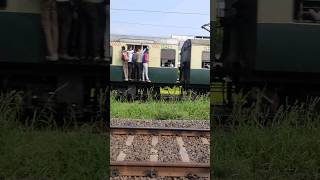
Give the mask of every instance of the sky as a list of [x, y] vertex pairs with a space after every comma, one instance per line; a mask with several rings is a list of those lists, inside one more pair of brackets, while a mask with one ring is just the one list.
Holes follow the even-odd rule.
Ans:
[[208, 36], [211, 34], [200, 27], [203, 25], [209, 23], [210, 19], [210, 0], [111, 0], [110, 11], [110, 26], [111, 34], [132, 35], [167, 37], [174, 35]]

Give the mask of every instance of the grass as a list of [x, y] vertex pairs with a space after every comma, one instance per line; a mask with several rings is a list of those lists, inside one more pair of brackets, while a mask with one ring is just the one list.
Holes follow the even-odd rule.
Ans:
[[304, 103], [286, 104], [282, 106], [271, 116], [267, 116], [271, 111], [266, 108], [260, 108], [258, 103], [248, 107], [244, 107], [245, 98], [242, 98], [239, 102], [235, 104], [232, 115], [228, 124], [230, 128], [227, 129], [216, 127], [213, 134], [212, 141], [213, 155], [211, 161], [213, 168], [215, 179], [289, 179], [320, 179], [320, 113], [318, 109], [320, 98], [309, 99]]
[[129, 102], [125, 100], [122, 101], [116, 100], [116, 96], [115, 92], [112, 92], [110, 100], [110, 113], [112, 118], [141, 119], [170, 120], [182, 119], [185, 120], [192, 120], [196, 119], [203, 120], [209, 120], [210, 104], [209, 96], [205, 95], [191, 97], [191, 96], [184, 98], [184, 100], [163, 100], [165, 99], [155, 100], [150, 98], [146, 101], [139, 101]]
[[[0, 94], [0, 179], [106, 179], [108, 171], [107, 163], [108, 155], [108, 147], [109, 145], [107, 137], [97, 134], [92, 133], [96, 125], [85, 124], [81, 126], [66, 129], [62, 128], [58, 128], [53, 125], [41, 126], [42, 127], [25, 125], [24, 121], [21, 117], [21, 94], [16, 92]], [[32, 119], [33, 124], [39, 124], [37, 121], [54, 123], [48, 119], [42, 114], [39, 118], [39, 114]]]

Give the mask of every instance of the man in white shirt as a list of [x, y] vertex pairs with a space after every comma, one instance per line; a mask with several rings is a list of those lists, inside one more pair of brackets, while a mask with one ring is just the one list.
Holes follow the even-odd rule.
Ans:
[[130, 47], [128, 51], [127, 51], [129, 59], [128, 62], [128, 76], [130, 81], [134, 79], [133, 75], [134, 73], [134, 68], [133, 55], [134, 51], [132, 47]]
[[58, 32], [57, 12], [56, 5], [56, 1], [54, 0], [42, 0], [40, 1], [41, 15], [41, 20], [46, 40], [47, 50], [48, 50], [48, 54], [46, 57], [47, 60], [52, 61], [57, 61], [58, 59]]

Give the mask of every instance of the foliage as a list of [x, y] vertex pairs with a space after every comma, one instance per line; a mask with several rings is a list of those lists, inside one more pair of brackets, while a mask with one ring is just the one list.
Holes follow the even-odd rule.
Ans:
[[[25, 123], [29, 121], [22, 118], [22, 93], [13, 91], [8, 93], [1, 93], [0, 98], [0, 179], [104, 179], [107, 175], [108, 169], [107, 165], [108, 145], [108, 137], [92, 133], [94, 131], [96, 124], [85, 124], [72, 129], [58, 128], [53, 120], [50, 121], [51, 117], [45, 106], [34, 112], [31, 124]], [[35, 125], [42, 122], [42, 126]]]
[[118, 94], [114, 90], [111, 94], [110, 103], [110, 110], [111, 118], [119, 118], [142, 119], [149, 119], [166, 120], [170, 119], [172, 120], [177, 119], [192, 120], [197, 119], [204, 120], [209, 119], [209, 99], [208, 95], [198, 95], [190, 93], [188, 94], [184, 94], [182, 99], [177, 98], [169, 99], [160, 98], [159, 101], [155, 99], [152, 94], [148, 95], [147, 99], [134, 101], [128, 101], [123, 98], [117, 101]]
[[227, 123], [228, 128], [215, 128], [212, 139], [212, 151], [214, 152], [212, 160], [215, 178], [220, 179], [320, 179], [320, 157], [319, 153], [320, 147], [320, 130], [319, 132], [320, 115], [317, 108], [320, 98], [308, 98], [305, 103], [296, 102], [292, 104], [287, 103], [279, 107], [276, 112], [272, 113], [269, 108], [261, 108], [259, 96], [250, 106], [246, 106], [248, 97], [245, 95], [239, 95], [238, 100], [234, 105], [231, 117]]

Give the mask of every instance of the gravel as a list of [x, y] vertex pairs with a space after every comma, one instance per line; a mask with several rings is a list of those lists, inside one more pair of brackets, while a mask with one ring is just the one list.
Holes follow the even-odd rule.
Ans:
[[116, 161], [117, 157], [122, 149], [124, 149], [125, 145], [125, 142], [128, 136], [126, 135], [111, 135], [110, 140], [111, 147], [110, 148], [110, 161]]
[[151, 152], [150, 153], [151, 146], [152, 148], [151, 141], [151, 136], [145, 136], [138, 135], [140, 136], [134, 136], [134, 138], [133, 142], [131, 146], [127, 147], [127, 149], [124, 153], [126, 154], [126, 161], [149, 161]]
[[[203, 163], [209, 163], [210, 161], [210, 145], [203, 144], [201, 137], [183, 137], [184, 144], [184, 148], [185, 146], [189, 156], [189, 157], [192, 162]], [[205, 137], [208, 139], [209, 143], [210, 141], [209, 137]]]
[[[111, 140], [110, 157], [111, 161], [116, 161], [118, 154], [122, 151], [126, 154], [125, 161], [150, 161], [151, 150], [153, 147], [156, 151], [157, 149], [158, 159], [159, 162], [181, 162], [182, 160], [179, 151], [180, 151], [179, 147], [177, 143], [176, 136], [158, 136], [158, 142], [155, 146], [151, 146], [152, 136], [144, 135], [135, 135], [131, 146], [126, 146], [125, 142], [128, 137], [127, 135], [111, 135]], [[203, 144], [201, 137], [182, 137], [183, 143], [191, 162], [204, 163], [210, 163], [210, 145]], [[206, 137], [209, 142], [210, 142], [210, 137]]]
[[154, 127], [173, 128], [190, 128], [209, 129], [210, 127], [210, 121], [208, 120], [141, 120], [123, 119], [111, 119], [111, 126], [120, 126], [139, 127]]
[[158, 161], [161, 162], [181, 162], [181, 158], [179, 152], [179, 147], [177, 143], [176, 138], [175, 136], [159, 136], [159, 141], [157, 145], [155, 147], [156, 150], [158, 150]]

